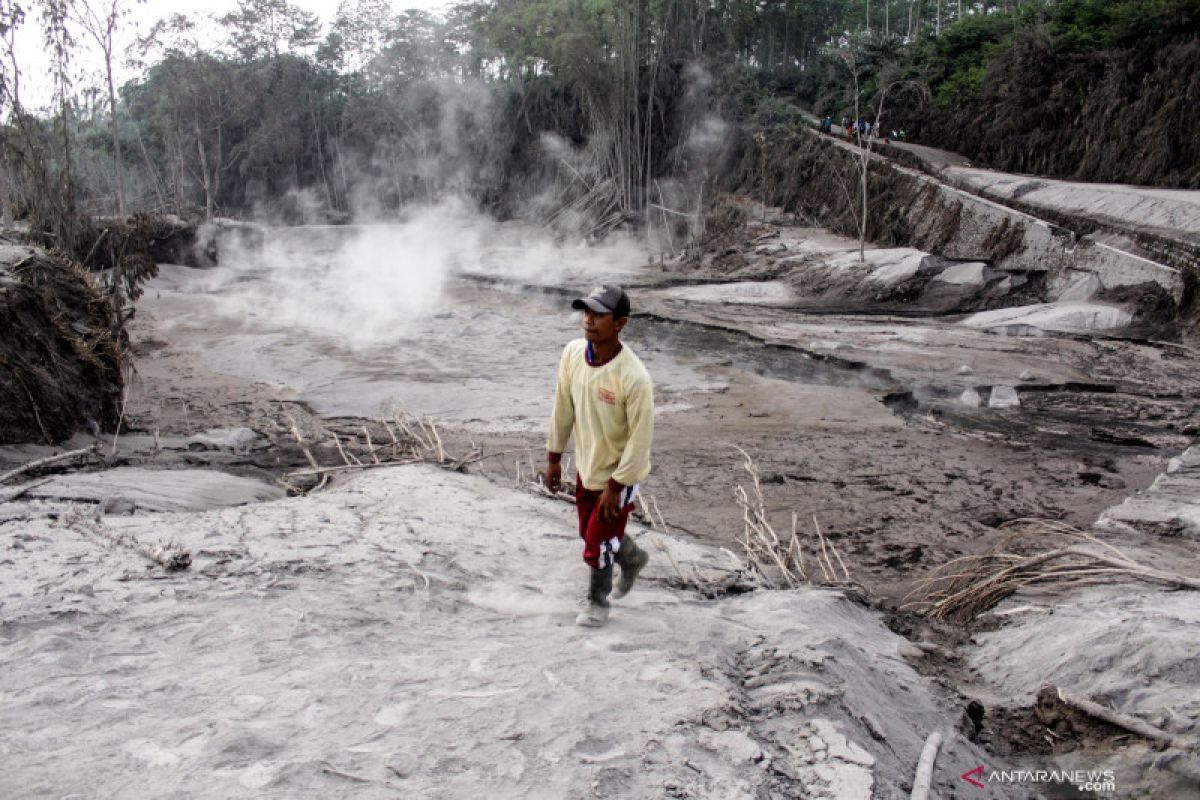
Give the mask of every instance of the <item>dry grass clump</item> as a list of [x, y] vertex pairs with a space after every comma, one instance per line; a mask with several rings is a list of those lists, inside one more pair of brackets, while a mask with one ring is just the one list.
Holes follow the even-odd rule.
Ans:
[[[310, 466], [286, 474], [280, 482], [293, 494], [302, 494], [323, 488], [333, 474], [360, 471], [384, 466], [423, 463], [432, 463], [454, 471], [464, 471], [467, 465], [479, 461], [483, 456], [476, 447], [466, 455], [455, 459], [446, 452], [437, 424], [430, 418], [422, 418], [396, 409], [390, 418], [380, 417], [379, 424], [385, 437], [377, 442], [366, 425], [362, 425], [354, 432], [340, 436], [333, 430], [321, 431], [330, 438], [324, 443], [305, 437], [294, 418], [285, 414], [286, 424], [276, 421], [277, 430], [292, 435]], [[312, 450], [319, 444], [336, 452], [342, 463], [329, 466], [321, 465]]]
[[1056, 593], [1083, 586], [1108, 585], [1130, 580], [1140, 580], [1171, 587], [1200, 590], [1200, 580], [1152, 568], [1139, 563], [1121, 551], [1086, 532], [1057, 521], [1027, 518], [1010, 521], [1003, 526], [1012, 532], [987, 553], [961, 557], [937, 568], [919, 582], [904, 599], [903, 607], [936, 619], [968, 620], [992, 608], [1019, 589], [1034, 589]]
[[737, 446], [744, 459], [743, 467], [751, 479], [751, 491], [739, 484], [735, 489], [735, 498], [743, 514], [744, 530], [740, 543], [753, 570], [766, 585], [781, 588], [790, 588], [817, 583], [828, 584], [847, 584], [851, 582], [850, 573], [833, 543], [825, 539], [815, 515], [812, 519], [814, 532], [809, 547], [813, 550], [807, 562], [798, 531], [798, 515], [793, 511], [790, 534], [782, 538], [767, 518], [765, 502], [758, 468], [745, 450]]

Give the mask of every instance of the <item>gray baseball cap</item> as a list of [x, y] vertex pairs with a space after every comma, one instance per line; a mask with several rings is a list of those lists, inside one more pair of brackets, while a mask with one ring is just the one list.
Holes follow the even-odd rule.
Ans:
[[572, 308], [579, 310], [589, 309], [599, 314], [612, 313], [616, 318], [627, 317], [630, 313], [630, 302], [627, 295], [620, 286], [610, 285], [603, 285], [593, 289], [586, 297], [575, 299], [572, 303]]

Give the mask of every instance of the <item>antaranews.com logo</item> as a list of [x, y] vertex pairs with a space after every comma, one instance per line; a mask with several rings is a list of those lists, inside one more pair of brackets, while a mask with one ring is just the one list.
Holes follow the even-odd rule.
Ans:
[[1028, 770], [1022, 769], [988, 770], [982, 765], [960, 775], [963, 780], [979, 788], [985, 788], [989, 783], [998, 784], [1069, 784], [1084, 792], [1116, 792], [1115, 772], [1111, 770]]

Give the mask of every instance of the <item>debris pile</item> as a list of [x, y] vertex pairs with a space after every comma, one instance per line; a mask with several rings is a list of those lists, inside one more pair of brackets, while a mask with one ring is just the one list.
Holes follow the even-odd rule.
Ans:
[[0, 239], [0, 442], [61, 442], [83, 427], [96, 429], [110, 427], [119, 417], [122, 381], [121, 329], [111, 301], [83, 268], [50, 252]]

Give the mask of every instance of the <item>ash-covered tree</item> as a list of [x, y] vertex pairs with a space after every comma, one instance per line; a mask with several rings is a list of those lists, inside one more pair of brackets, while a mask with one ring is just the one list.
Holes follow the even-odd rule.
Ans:
[[319, 62], [344, 73], [359, 73], [380, 54], [386, 42], [387, 32], [395, 15], [390, 2], [386, 0], [341, 0], [331, 24], [329, 33], [318, 49], [317, 58]]
[[320, 26], [318, 18], [313, 14], [283, 0], [241, 0], [236, 9], [220, 18], [220, 22], [228, 31], [233, 48], [238, 57], [247, 61], [279, 56], [284, 53], [304, 54], [316, 47]]
[[122, 21], [129, 13], [128, 7], [120, 0], [77, 0], [72, 16], [98, 47], [103, 58], [108, 101], [109, 124], [115, 169], [115, 191], [118, 215], [126, 216], [124, 162], [119, 133], [118, 106], [114, 75], [115, 42], [114, 37]]

